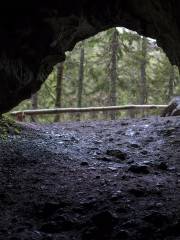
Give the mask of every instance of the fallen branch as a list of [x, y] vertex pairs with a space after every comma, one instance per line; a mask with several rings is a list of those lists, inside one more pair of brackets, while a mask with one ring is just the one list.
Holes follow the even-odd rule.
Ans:
[[20, 111], [16, 111], [9, 113], [13, 116], [15, 116], [36, 115], [50, 114], [71, 113], [75, 113], [90, 112], [94, 112], [103, 111], [101, 112], [110, 111], [128, 110], [135, 109], [163, 109], [167, 107], [169, 105], [122, 105], [120, 106], [115, 106], [97, 107], [93, 107], [75, 108], [63, 108], [45, 109], [28, 110]]

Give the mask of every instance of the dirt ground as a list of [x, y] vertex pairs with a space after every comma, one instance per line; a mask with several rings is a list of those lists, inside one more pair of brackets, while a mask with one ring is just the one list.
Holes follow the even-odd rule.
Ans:
[[21, 124], [21, 129], [19, 133], [11, 133], [6, 137], [0, 140], [0, 240], [112, 240], [180, 240], [180, 117], [152, 117], [145, 119], [94, 122], [86, 122], [64, 123], [47, 125], [29, 124]]

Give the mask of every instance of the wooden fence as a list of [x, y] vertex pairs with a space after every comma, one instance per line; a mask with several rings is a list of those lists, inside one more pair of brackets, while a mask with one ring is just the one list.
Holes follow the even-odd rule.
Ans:
[[9, 113], [13, 116], [19, 121], [23, 121], [24, 120], [26, 116], [31, 116], [48, 114], [52, 114], [71, 113], [79, 113], [98, 112], [116, 111], [133, 110], [138, 110], [157, 109], [163, 109], [167, 107], [169, 105], [121, 105], [119, 106], [114, 106], [96, 107], [92, 107], [74, 108], [62, 108], [44, 109], [28, 110], [20, 111], [16, 111]]

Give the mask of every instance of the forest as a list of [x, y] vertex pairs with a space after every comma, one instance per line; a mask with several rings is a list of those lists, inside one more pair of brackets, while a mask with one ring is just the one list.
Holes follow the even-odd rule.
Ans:
[[[167, 104], [172, 97], [180, 94], [180, 78], [178, 68], [172, 65], [163, 51], [158, 45], [154, 39], [146, 38], [137, 34], [138, 33], [122, 28], [113, 28], [100, 33], [86, 40], [79, 42], [75, 47], [72, 52], [67, 52], [65, 61], [57, 64], [48, 78], [39, 91], [33, 95], [30, 99], [23, 102], [13, 110], [18, 110], [46, 108], [50, 109], [55, 107], [60, 108], [77, 107], [114, 106], [128, 104]], [[106, 120], [127, 117], [131, 118], [152, 115], [160, 115], [160, 110], [142, 110], [138, 111], [134, 110], [110, 112], [102, 112], [68, 114], [48, 115], [43, 115], [26, 119], [26, 121], [52, 122], [65, 121], [72, 121], [94, 119], [101, 119]]]

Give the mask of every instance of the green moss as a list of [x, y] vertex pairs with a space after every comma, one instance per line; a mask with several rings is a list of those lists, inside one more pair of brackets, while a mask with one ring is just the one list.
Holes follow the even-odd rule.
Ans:
[[16, 135], [20, 134], [20, 132], [21, 130], [19, 125], [14, 121], [10, 118], [6, 116], [0, 116], [0, 139], [5, 140], [6, 140], [9, 135]]

